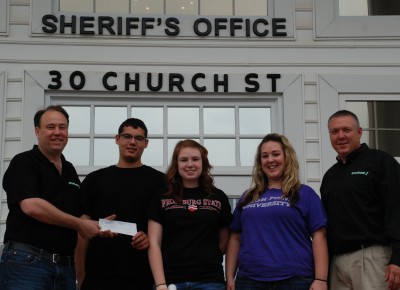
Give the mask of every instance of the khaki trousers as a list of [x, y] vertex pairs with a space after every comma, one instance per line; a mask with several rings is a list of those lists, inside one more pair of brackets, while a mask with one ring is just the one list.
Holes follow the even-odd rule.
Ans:
[[331, 275], [330, 290], [388, 290], [388, 284], [385, 280], [385, 273], [391, 254], [391, 247], [379, 245], [375, 245], [346, 254], [334, 256], [331, 267]]

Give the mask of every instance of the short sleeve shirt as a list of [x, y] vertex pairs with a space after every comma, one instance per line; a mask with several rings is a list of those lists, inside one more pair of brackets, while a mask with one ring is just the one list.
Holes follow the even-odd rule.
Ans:
[[308, 186], [302, 185], [299, 192], [299, 199], [295, 206], [291, 206], [288, 199], [283, 197], [281, 189], [268, 189], [261, 195], [259, 199], [244, 206], [242, 210], [237, 206], [234, 212], [234, 219], [229, 228], [234, 232], [242, 233], [238, 259], [238, 274], [260, 281], [272, 281], [281, 280], [297, 276], [314, 277], [314, 269], [311, 235], [320, 228], [327, 226], [326, 215], [319, 196]]
[[159, 223], [163, 226], [162, 251], [165, 275], [168, 283], [174, 283], [186, 281], [199, 282], [224, 282], [224, 275], [222, 265], [223, 255], [219, 248], [219, 231], [223, 228], [227, 227], [231, 219], [231, 208], [227, 196], [221, 190], [215, 189], [214, 195], [210, 197], [199, 188], [184, 188], [182, 203], [178, 204], [171, 198], [164, 195], [155, 197], [151, 205], [149, 213], [149, 218]]
[[80, 193], [80, 181], [73, 165], [62, 156], [62, 171], [61, 175], [53, 163], [49, 161], [35, 145], [32, 150], [20, 153], [13, 158], [3, 178], [3, 187], [7, 194], [7, 200], [9, 211], [4, 242], [11, 241], [23, 242], [48, 251], [62, 255], [73, 255], [77, 237], [76, 231], [74, 230], [43, 223], [24, 214], [19, 206], [19, 202], [28, 198], [40, 198], [47, 201], [62, 211], [78, 217], [82, 214], [82, 201]]

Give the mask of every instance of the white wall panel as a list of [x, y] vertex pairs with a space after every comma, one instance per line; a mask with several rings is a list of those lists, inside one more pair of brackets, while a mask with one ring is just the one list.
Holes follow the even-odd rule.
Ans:
[[29, 30], [29, 23], [21, 25], [22, 24], [16, 24], [10, 23], [9, 30], [9, 36], [8, 40], [22, 40], [26, 43], [27, 43], [32, 40], [29, 39], [26, 39], [26, 35], [29, 35], [30, 31]]
[[4, 105], [5, 104], [5, 100], [6, 88], [5, 89], [6, 81], [6, 73], [2, 71], [0, 71], [0, 163], [0, 184], [2, 184], [2, 180], [3, 174], [2, 174], [4, 166], [3, 167], [4, 151], [4, 127], [5, 115], [6, 117], [5, 109], [6, 109]]
[[304, 97], [306, 102], [317, 102], [317, 92], [316, 85], [305, 84], [305, 92]]
[[305, 129], [306, 139], [318, 139], [319, 137], [319, 128], [318, 123], [314, 122], [316, 123], [311, 122], [307, 122], [305, 125]]
[[296, 9], [303, 8], [303, 9], [306, 8], [312, 9], [313, 5], [313, 0], [295, 0], [295, 5]]
[[317, 122], [318, 120], [318, 105], [316, 104], [312, 104], [309, 103], [305, 104], [305, 120], [309, 121], [313, 121]]
[[29, 5], [10, 5], [10, 14], [9, 21], [12, 23], [25, 24], [29, 25], [30, 13], [30, 9]]
[[[2, 169], [4, 173], [7, 169], [10, 163], [10, 160], [8, 160], [4, 158], [1, 159], [3, 159], [2, 168]], [[2, 194], [1, 198], [2, 200], [6, 199], [6, 194], [1, 185], [1, 188], [0, 186]], [[1, 180], [3, 177], [3, 173], [1, 176]]]
[[319, 143], [315, 142], [306, 142], [306, 159], [312, 159], [319, 160], [320, 158], [320, 147]]
[[0, 236], [3, 237], [4, 237], [6, 226], [5, 227], [5, 222], [2, 222], [1, 226], [0, 227]]
[[313, 25], [313, 15], [312, 10], [298, 10], [300, 11], [296, 11], [295, 15], [296, 23], [296, 27], [310, 27], [310, 29]]
[[307, 177], [313, 179], [319, 179], [321, 177], [320, 174], [320, 166], [319, 162], [308, 162], [307, 165]]
[[296, 34], [296, 39], [297, 45], [306, 45], [312, 42], [314, 37], [313, 32], [313, 28], [311, 27], [297, 27]]
[[0, 2], [0, 36], [5, 35], [7, 34], [8, 20], [8, 0], [3, 0], [1, 1]]
[[22, 91], [22, 83], [20, 82], [16, 82], [8, 81], [7, 83], [7, 87], [6, 98], [9, 99], [21, 99], [23, 98]]
[[5, 143], [4, 153], [3, 158], [7, 159], [11, 159], [13, 157], [17, 154], [21, 152], [21, 143], [20, 141], [12, 140], [6, 140]]
[[0, 221], [2, 221], [6, 220], [8, 212], [8, 210], [7, 203], [2, 202], [1, 205], [0, 213], [1, 213], [0, 217]]
[[6, 118], [21, 118], [22, 114], [22, 102], [17, 100], [6, 100], [6, 105], [5, 114]]
[[[4, 151], [4, 129], [3, 125], [7, 114], [6, 112], [5, 101], [6, 88], [5, 87], [6, 77], [6, 73], [0, 70], [0, 184], [2, 184], [3, 174], [4, 170], [8, 167], [8, 162], [5, 162], [4, 157], [5, 156]], [[0, 189], [0, 241], [4, 240], [3, 239], [3, 235], [5, 228], [5, 218], [8, 211], [6, 203], [6, 195], [1, 186]], [[0, 3], [0, 12], [2, 7]], [[0, 19], [1, 22], [1, 16]]]
[[5, 138], [10, 138], [21, 137], [22, 124], [21, 121], [13, 121], [7, 120], [9, 121], [5, 121]]

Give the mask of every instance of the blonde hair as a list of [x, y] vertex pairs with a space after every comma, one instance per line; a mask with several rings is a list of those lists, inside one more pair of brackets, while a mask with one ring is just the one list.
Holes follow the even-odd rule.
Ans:
[[288, 198], [292, 206], [296, 204], [299, 198], [299, 191], [301, 184], [299, 177], [299, 166], [295, 151], [285, 136], [274, 133], [270, 133], [264, 137], [258, 146], [253, 169], [252, 180], [252, 184], [245, 194], [243, 201], [241, 203], [240, 208], [242, 208], [249, 203], [257, 200], [264, 192], [267, 187], [268, 189], [268, 179], [263, 170], [262, 171], [261, 156], [261, 148], [264, 143], [272, 141], [280, 143], [284, 154], [284, 160], [285, 164], [284, 166], [282, 187], [283, 197]]

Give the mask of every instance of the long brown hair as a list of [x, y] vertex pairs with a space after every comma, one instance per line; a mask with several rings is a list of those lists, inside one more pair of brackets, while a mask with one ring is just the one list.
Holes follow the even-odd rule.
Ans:
[[242, 208], [249, 203], [258, 200], [268, 186], [268, 179], [262, 169], [261, 158], [261, 148], [264, 143], [271, 141], [280, 143], [283, 151], [285, 164], [283, 174], [282, 190], [283, 196], [281, 197], [289, 198], [290, 204], [293, 205], [298, 201], [299, 196], [298, 192], [301, 186], [301, 183], [299, 177], [299, 166], [295, 151], [285, 136], [274, 133], [270, 133], [264, 137], [258, 146], [253, 169], [252, 182], [250, 189], [246, 192], [243, 200], [238, 208]]
[[187, 139], [178, 142], [175, 147], [171, 160], [171, 162], [168, 168], [166, 173], [167, 183], [167, 196], [171, 197], [178, 203], [182, 202], [183, 189], [183, 185], [181, 176], [179, 175], [178, 166], [178, 155], [182, 149], [188, 147], [198, 149], [200, 152], [202, 163], [202, 171], [199, 177], [199, 187], [210, 196], [214, 195], [213, 194], [213, 185], [214, 181], [211, 175], [210, 171], [212, 167], [209, 162], [208, 157], [208, 150], [203, 146], [197, 142], [191, 139]]

